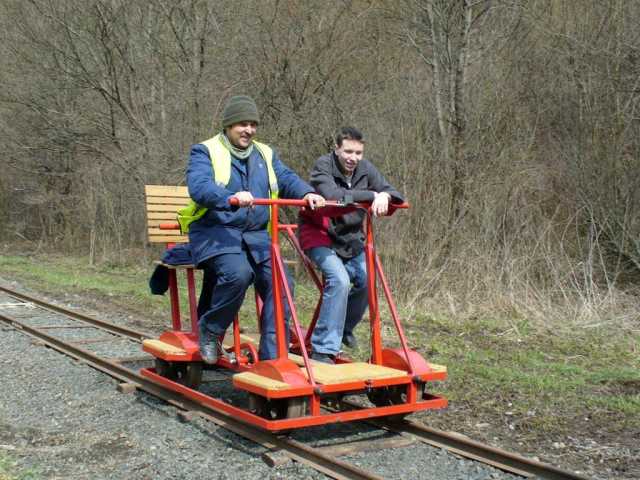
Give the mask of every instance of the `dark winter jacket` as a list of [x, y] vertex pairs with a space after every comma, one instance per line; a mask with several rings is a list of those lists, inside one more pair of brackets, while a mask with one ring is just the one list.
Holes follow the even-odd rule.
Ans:
[[[403, 196], [391, 186], [373, 164], [366, 159], [362, 159], [358, 164], [351, 178], [350, 183], [340, 169], [337, 156], [333, 152], [319, 158], [312, 169], [310, 177], [310, 183], [317, 193], [329, 200], [342, 201], [346, 203], [357, 202], [373, 202], [376, 192], [387, 192], [391, 197], [391, 203], [396, 204], [405, 202]], [[322, 216], [307, 211], [300, 216], [299, 236], [302, 248], [306, 250], [318, 246], [329, 246], [340, 256], [347, 259], [356, 256], [363, 250], [364, 242], [363, 224], [366, 213], [359, 209], [344, 215], [334, 217]]]

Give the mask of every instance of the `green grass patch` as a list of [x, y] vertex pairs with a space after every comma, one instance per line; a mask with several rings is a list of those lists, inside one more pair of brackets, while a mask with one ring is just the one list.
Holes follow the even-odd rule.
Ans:
[[[558, 325], [547, 331], [533, 327], [523, 318], [502, 320], [485, 319], [465, 320], [426, 316], [404, 320], [405, 330], [411, 346], [420, 351], [428, 360], [448, 366], [449, 379], [437, 387], [453, 404], [464, 405], [488, 416], [508, 413], [522, 429], [546, 431], [568, 429], [574, 420], [579, 419], [608, 428], [640, 428], [640, 335], [616, 330], [615, 325], [597, 329]], [[36, 292], [98, 297], [99, 301], [109, 302], [110, 310], [143, 315], [162, 327], [170, 324], [168, 295], [156, 296], [149, 294], [148, 281], [154, 266], [90, 266], [85, 258], [0, 256], [0, 269], [3, 277], [15, 278]], [[311, 282], [296, 283], [296, 299], [300, 321], [307, 325], [319, 295]], [[242, 325], [252, 331], [256, 325], [255, 304], [250, 290], [241, 311]], [[353, 353], [354, 359], [368, 358], [366, 318], [358, 332], [361, 348]], [[391, 324], [388, 314], [382, 314], [386, 332]], [[183, 317], [189, 313], [184, 302], [182, 307]], [[182, 299], [187, 299], [183, 289]]]
[[426, 317], [416, 320], [410, 327], [411, 342], [432, 361], [448, 365], [449, 379], [443, 385], [442, 392], [454, 403], [464, 403], [478, 407], [489, 415], [493, 412], [507, 412], [528, 426], [546, 430], [570, 427], [575, 417], [586, 418], [609, 428], [612, 423], [634, 427], [640, 426], [640, 358], [637, 353], [640, 337], [628, 335], [610, 328], [598, 330], [576, 328], [543, 332], [520, 328], [515, 329], [508, 323], [486, 320], [460, 322]]
[[[168, 296], [159, 296], [151, 295], [148, 286], [148, 281], [154, 267], [150, 265], [147, 269], [134, 265], [128, 266], [90, 265], [86, 258], [55, 256], [48, 255], [35, 257], [19, 256], [0, 256], [0, 269], [2, 276], [17, 279], [26, 287], [43, 294], [56, 295], [69, 295], [82, 297], [92, 297], [96, 303], [108, 304], [111, 310], [122, 309], [123, 313], [130, 310], [143, 315], [148, 318], [168, 318], [169, 307]], [[186, 302], [183, 311], [187, 313]]]
[[83, 258], [55, 257], [41, 257], [37, 258], [17, 256], [0, 256], [0, 267], [5, 274], [9, 275], [14, 274], [19, 276], [21, 280], [30, 286], [38, 286], [51, 289], [58, 292], [74, 292], [95, 290], [108, 295], [143, 295], [139, 284], [146, 274], [143, 270], [132, 267], [126, 268], [122, 267], [118, 268], [103, 266], [91, 266]]
[[[153, 321], [158, 327], [167, 326], [171, 323], [169, 296], [168, 292], [164, 295], [152, 295], [148, 286], [149, 279], [155, 267], [150, 263], [146, 268], [135, 264], [127, 266], [115, 266], [108, 264], [90, 265], [87, 258], [60, 256], [0, 256], [0, 270], [2, 276], [19, 280], [24, 286], [42, 294], [57, 295], [69, 295], [76, 296], [91, 298], [96, 302], [102, 302], [107, 305], [111, 311], [127, 313], [133, 312]], [[318, 297], [317, 290], [308, 282], [296, 283], [295, 297], [300, 308], [299, 317], [303, 325], [307, 325]], [[249, 288], [240, 313], [243, 325], [251, 330], [258, 330], [253, 288]], [[184, 270], [177, 271], [181, 303], [181, 314], [184, 322], [188, 321], [189, 308], [187, 300], [186, 276]], [[196, 293], [200, 290], [200, 272], [196, 270]]]
[[15, 461], [8, 455], [0, 451], [0, 480], [35, 480], [39, 477], [34, 470], [22, 470], [18, 468]]

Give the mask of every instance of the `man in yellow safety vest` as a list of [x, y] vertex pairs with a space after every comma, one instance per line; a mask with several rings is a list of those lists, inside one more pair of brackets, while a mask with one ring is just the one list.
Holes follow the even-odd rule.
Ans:
[[[267, 227], [270, 218], [268, 207], [253, 205], [254, 198], [304, 198], [312, 209], [324, 206], [324, 198], [314, 193], [313, 189], [279, 159], [276, 152], [267, 145], [254, 140], [259, 120], [258, 109], [253, 99], [247, 96], [233, 96], [226, 103], [222, 118], [223, 131], [207, 141], [192, 145], [186, 178], [190, 196], [194, 202], [182, 216], [181, 223], [188, 232], [195, 263], [204, 270], [203, 290], [199, 307], [200, 352], [204, 363], [215, 364], [222, 353], [220, 340], [238, 312], [248, 287], [253, 283], [264, 304], [261, 319], [261, 335], [259, 354], [261, 360], [276, 358], [276, 348], [269, 233]], [[233, 197], [238, 201], [239, 208], [229, 203]]]

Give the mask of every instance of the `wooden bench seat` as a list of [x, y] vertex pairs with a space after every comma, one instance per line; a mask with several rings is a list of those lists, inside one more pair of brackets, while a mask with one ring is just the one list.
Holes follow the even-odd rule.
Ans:
[[[183, 186], [153, 185], [146, 185], [145, 190], [148, 236], [149, 242], [154, 243], [188, 243], [188, 236], [181, 233], [177, 224], [177, 210], [182, 207], [187, 205], [190, 200], [187, 187]], [[160, 223], [176, 223], [176, 229], [160, 229]]]
[[[186, 186], [155, 185], [145, 185], [145, 192], [148, 241], [153, 244], [165, 244], [168, 249], [176, 244], [188, 243], [188, 236], [181, 233], [177, 220], [177, 210], [191, 202]], [[182, 331], [182, 321], [180, 311], [180, 296], [176, 271], [180, 270], [185, 272], [187, 279], [187, 291], [191, 331], [195, 331], [197, 327], [197, 313], [196, 309], [197, 301], [195, 287], [194, 265], [170, 265], [157, 260], [154, 265], [161, 265], [169, 269], [169, 287], [171, 307], [171, 318], [173, 330]], [[159, 228], [163, 224], [171, 228]]]

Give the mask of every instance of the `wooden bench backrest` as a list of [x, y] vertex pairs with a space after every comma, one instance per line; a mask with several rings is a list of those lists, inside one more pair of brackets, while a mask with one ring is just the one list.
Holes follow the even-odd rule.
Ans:
[[145, 185], [146, 209], [147, 216], [148, 236], [149, 242], [154, 243], [188, 243], [188, 235], [182, 235], [178, 228], [169, 230], [159, 228], [160, 223], [170, 223], [175, 222], [177, 228], [177, 210], [189, 203], [190, 199], [188, 192], [187, 187], [183, 186], [151, 185]]

